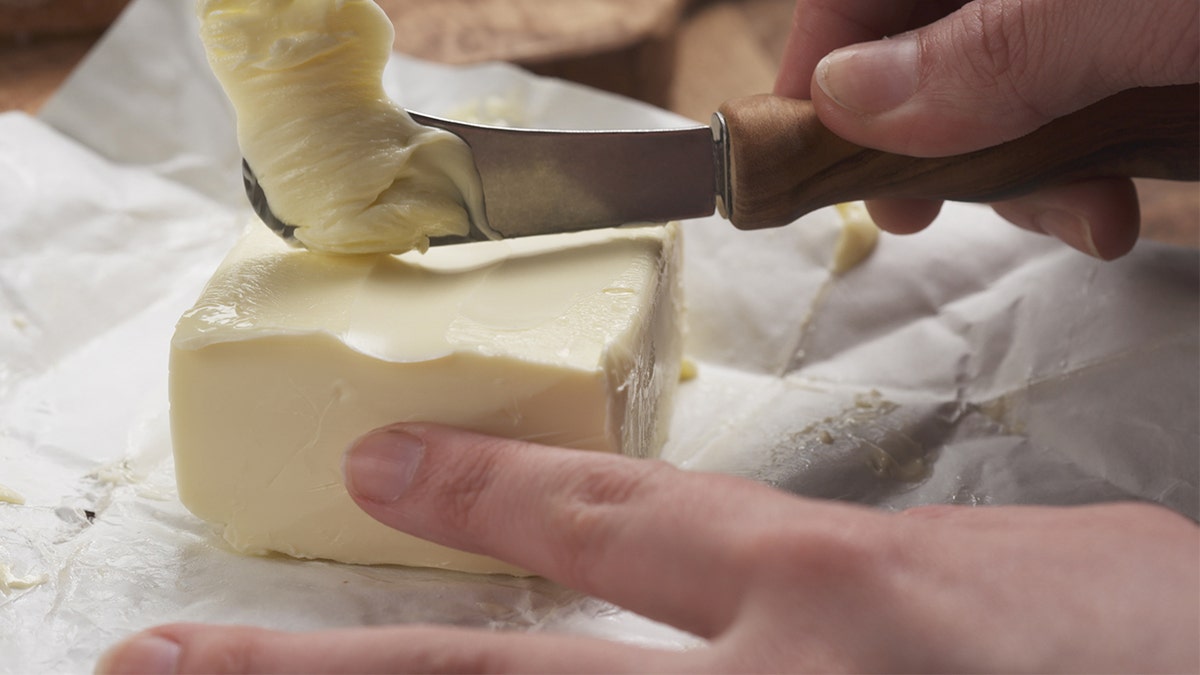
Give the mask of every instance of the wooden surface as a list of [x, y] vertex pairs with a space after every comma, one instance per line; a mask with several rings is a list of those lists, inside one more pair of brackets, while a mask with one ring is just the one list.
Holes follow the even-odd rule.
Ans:
[[[725, 99], [770, 91], [789, 27], [793, 0], [574, 0], [565, 3], [546, 0], [377, 0], [397, 25], [396, 49], [421, 57], [455, 64], [491, 59], [515, 61], [537, 73], [573, 80], [647, 101], [703, 122]], [[0, 0], [0, 109], [36, 112], [129, 0]], [[1195, 183], [1138, 180], [1143, 206], [1143, 233], [1149, 238], [1200, 248], [1200, 188]]]
[[548, 2], [544, 0], [513, 0], [482, 2], [475, 0], [376, 0], [393, 20], [395, 35], [394, 47], [399, 51], [446, 63], [471, 63], [492, 60], [502, 60], [535, 63], [624, 49], [644, 40], [668, 34], [673, 31], [686, 0], [580, 0]]
[[126, 5], [129, 0], [0, 0], [0, 37], [22, 41], [34, 36], [51, 35], [95, 34], [105, 29]]

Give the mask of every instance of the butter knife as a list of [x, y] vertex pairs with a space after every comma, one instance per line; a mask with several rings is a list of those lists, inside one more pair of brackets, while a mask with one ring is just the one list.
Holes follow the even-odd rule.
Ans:
[[[656, 222], [708, 216], [717, 211], [741, 230], [783, 226], [818, 208], [852, 200], [893, 197], [986, 202], [1014, 197], [1042, 187], [1090, 178], [1120, 176], [1188, 180], [1200, 179], [1200, 88], [1196, 84], [1126, 90], [1048, 124], [1021, 138], [966, 154], [935, 158], [914, 158], [861, 147], [836, 136], [822, 125], [811, 102], [764, 95], [730, 100], [721, 106], [709, 125], [665, 130], [607, 131], [561, 131], [482, 126], [410, 112], [417, 122], [452, 132], [469, 144], [482, 180], [487, 223], [473, 223], [470, 235], [431, 239], [431, 245], [602, 228], [637, 222]], [[290, 227], [274, 217], [249, 167], [244, 165], [247, 192], [259, 216], [287, 239]]]

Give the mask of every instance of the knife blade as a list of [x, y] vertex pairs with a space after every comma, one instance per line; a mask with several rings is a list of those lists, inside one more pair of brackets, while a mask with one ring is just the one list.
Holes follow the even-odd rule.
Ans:
[[[715, 115], [713, 125], [658, 130], [586, 131], [541, 130], [475, 125], [409, 111], [418, 123], [455, 133], [469, 145], [482, 182], [487, 223], [464, 238], [442, 237], [431, 240], [431, 246], [486, 238], [506, 238], [611, 227], [636, 222], [656, 222], [712, 215], [722, 190], [724, 159], [723, 125]], [[482, 234], [490, 229], [496, 237]]]

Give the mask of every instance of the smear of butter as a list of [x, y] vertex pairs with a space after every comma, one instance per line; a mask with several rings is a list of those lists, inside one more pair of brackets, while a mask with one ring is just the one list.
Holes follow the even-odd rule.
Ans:
[[25, 504], [25, 500], [24, 496], [15, 491], [3, 485], [0, 485], [0, 502], [9, 503], [19, 505]]
[[202, 39], [210, 65], [236, 110], [239, 146], [268, 200], [270, 210], [282, 221], [297, 228], [295, 238], [312, 250], [334, 253], [394, 253], [427, 248], [429, 237], [467, 234], [470, 222], [484, 224], [481, 184], [469, 147], [454, 134], [418, 124], [385, 94], [381, 77], [392, 46], [393, 26], [385, 13], [372, 0], [198, 0]]
[[879, 229], [870, 216], [862, 202], [837, 204], [836, 208], [843, 221], [843, 226], [836, 244], [831, 265], [831, 271], [834, 276], [839, 276], [854, 268], [867, 258], [875, 249], [879, 236]]
[[479, 99], [467, 101], [447, 112], [445, 116], [451, 119], [474, 124], [508, 127], [530, 127], [531, 123], [524, 104], [518, 100], [515, 94], [503, 95], [492, 95]]
[[681, 361], [679, 378], [682, 383], [696, 378], [699, 373], [698, 365], [694, 360], [684, 357]]
[[18, 576], [14, 575], [9, 566], [4, 563], [0, 563], [0, 593], [6, 595], [10, 594], [13, 590], [21, 590], [35, 587], [45, 583], [49, 580], [49, 576], [45, 573], [39, 574], [32, 574], [24, 576]]

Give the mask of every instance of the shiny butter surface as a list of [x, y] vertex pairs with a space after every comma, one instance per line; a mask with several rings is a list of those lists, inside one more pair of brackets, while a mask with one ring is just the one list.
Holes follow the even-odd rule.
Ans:
[[383, 10], [370, 0], [197, 0], [202, 39], [211, 67], [236, 110], [239, 146], [268, 198], [271, 211], [281, 220], [296, 227], [295, 237], [310, 249], [335, 253], [400, 252], [427, 247], [430, 236], [467, 234], [470, 213], [482, 214], [482, 190], [469, 148], [453, 134], [419, 125], [385, 95], [381, 75], [392, 47], [393, 27]]
[[322, 256], [289, 248], [257, 223], [221, 266], [192, 310], [180, 320], [172, 345], [170, 386], [172, 430], [181, 500], [199, 517], [225, 526], [225, 538], [238, 550], [365, 563], [391, 563], [487, 572], [516, 571], [496, 561], [446, 549], [391, 530], [361, 513], [342, 487], [341, 462], [346, 445], [366, 431], [398, 421], [432, 421], [555, 445], [647, 456], [655, 454], [664, 440], [679, 369], [681, 343], [677, 232], [674, 226], [599, 231], [446, 247], [404, 256]]

